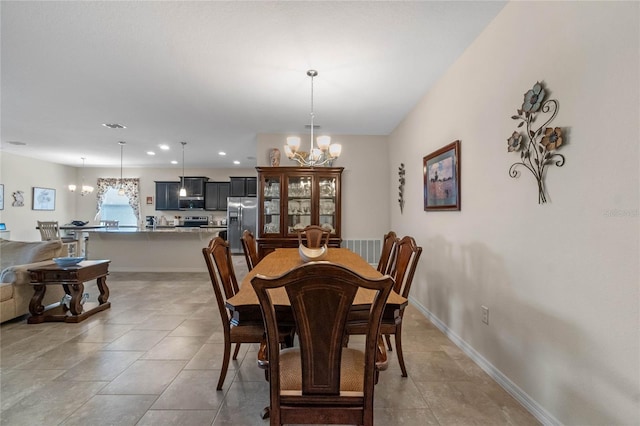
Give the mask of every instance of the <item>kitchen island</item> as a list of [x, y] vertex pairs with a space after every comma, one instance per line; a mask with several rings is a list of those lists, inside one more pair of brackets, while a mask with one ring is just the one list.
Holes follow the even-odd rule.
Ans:
[[210, 240], [226, 229], [226, 226], [214, 227], [159, 227], [153, 228], [122, 227], [115, 229], [104, 229], [86, 230], [88, 237], [88, 259], [111, 259], [110, 271], [115, 272], [207, 272], [206, 266], [202, 253], [202, 248], [207, 246]]

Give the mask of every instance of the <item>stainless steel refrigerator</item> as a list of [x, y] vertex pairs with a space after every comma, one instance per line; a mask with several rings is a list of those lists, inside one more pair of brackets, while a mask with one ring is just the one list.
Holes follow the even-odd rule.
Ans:
[[257, 226], [257, 197], [229, 197], [227, 200], [227, 237], [233, 254], [239, 254], [243, 253], [241, 242], [241, 237], [244, 230], [249, 230], [255, 237]]

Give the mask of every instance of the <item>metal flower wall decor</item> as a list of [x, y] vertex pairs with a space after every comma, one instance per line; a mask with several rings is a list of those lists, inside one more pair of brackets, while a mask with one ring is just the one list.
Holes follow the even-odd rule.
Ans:
[[398, 173], [399, 177], [399, 198], [398, 200], [401, 213], [402, 215], [405, 201], [404, 198], [405, 175], [405, 167], [404, 163], [401, 163]]
[[[508, 152], [520, 152], [520, 161], [510, 165], [509, 174], [513, 179], [519, 176], [518, 166], [522, 166], [529, 170], [537, 180], [538, 188], [538, 204], [546, 203], [546, 189], [544, 184], [545, 170], [546, 165], [554, 164], [558, 167], [564, 166], [565, 158], [562, 154], [558, 154], [556, 150], [562, 146], [564, 142], [562, 129], [558, 127], [547, 127], [557, 114], [559, 106], [558, 101], [551, 99], [545, 100], [546, 92], [542, 84], [538, 81], [532, 88], [524, 94], [524, 101], [521, 108], [517, 110], [517, 115], [513, 115], [511, 119], [520, 121], [517, 128], [525, 127], [524, 135], [517, 129], [508, 139]], [[536, 128], [533, 124], [539, 113], [548, 118], [543, 124]]]

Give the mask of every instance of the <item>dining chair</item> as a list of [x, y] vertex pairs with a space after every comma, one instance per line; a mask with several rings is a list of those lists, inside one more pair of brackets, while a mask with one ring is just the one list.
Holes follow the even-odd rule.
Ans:
[[[267, 331], [270, 402], [269, 413], [271, 425], [294, 424], [340, 424], [373, 425], [373, 411], [377, 346], [381, 320], [385, 304], [394, 282], [389, 276], [373, 279], [368, 279], [343, 266], [325, 262], [310, 262], [297, 267], [278, 277], [256, 276], [250, 281], [258, 297]], [[350, 310], [357, 292], [362, 288], [373, 290], [375, 295], [368, 317], [364, 350], [342, 346]], [[279, 322], [269, 293], [282, 288], [288, 295], [298, 335], [299, 347], [280, 349], [277, 328]]]
[[250, 272], [260, 260], [258, 255], [256, 241], [254, 235], [248, 230], [244, 230], [241, 239], [242, 246], [244, 254], [248, 269]]
[[306, 246], [309, 248], [319, 248], [324, 245], [328, 245], [330, 236], [330, 232], [320, 226], [316, 225], [309, 225], [302, 230], [298, 231], [298, 236], [299, 244], [303, 244], [303, 240], [306, 239]]
[[381, 274], [387, 274], [391, 269], [395, 260], [395, 250], [398, 240], [396, 233], [392, 231], [384, 235], [382, 248], [377, 269]]
[[[221, 390], [227, 373], [231, 356], [231, 344], [236, 343], [232, 359], [236, 361], [241, 343], [264, 343], [265, 335], [265, 330], [263, 321], [249, 322], [245, 321], [237, 325], [231, 324], [232, 316], [226, 307], [226, 300], [240, 291], [233, 267], [230, 244], [219, 236], [212, 239], [208, 245], [202, 251], [216, 298], [216, 301], [222, 322], [224, 338], [224, 347], [223, 362], [216, 390]], [[291, 327], [281, 330], [283, 336], [282, 342], [290, 346], [293, 336]]]
[[[391, 269], [388, 273], [394, 280], [394, 286], [393, 290], [404, 298], [408, 298], [411, 286], [417, 265], [422, 252], [422, 247], [418, 247], [413, 237], [405, 236], [396, 243], [395, 254], [395, 261]], [[394, 335], [396, 353], [401, 369], [403, 377], [407, 377], [407, 372], [402, 349], [402, 321], [404, 313], [404, 308], [401, 308], [396, 318], [383, 319], [380, 330], [380, 334], [385, 336], [388, 350], [392, 351], [390, 335]], [[362, 324], [358, 321], [349, 324], [347, 333], [349, 335], [364, 334], [365, 330]]]
[[37, 221], [37, 226], [41, 236], [41, 241], [60, 240], [67, 249], [67, 254], [70, 256], [75, 256], [78, 252], [78, 241], [75, 236], [60, 236], [59, 226], [57, 221]]

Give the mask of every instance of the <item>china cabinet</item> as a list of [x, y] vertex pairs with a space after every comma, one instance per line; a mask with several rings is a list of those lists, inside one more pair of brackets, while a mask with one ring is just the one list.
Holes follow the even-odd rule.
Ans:
[[320, 225], [331, 232], [329, 246], [338, 248], [341, 243], [341, 183], [342, 167], [257, 167], [258, 175], [258, 250], [261, 257], [278, 247], [298, 247], [297, 231], [309, 225]]

